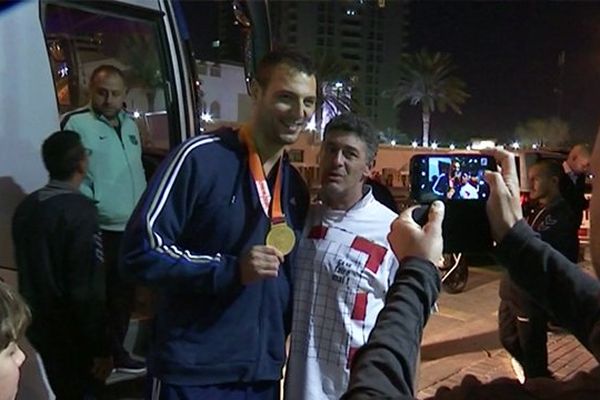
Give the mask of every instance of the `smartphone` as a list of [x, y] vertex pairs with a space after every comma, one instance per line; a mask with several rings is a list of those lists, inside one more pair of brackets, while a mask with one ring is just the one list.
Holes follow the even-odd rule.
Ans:
[[484, 170], [496, 170], [496, 164], [493, 157], [479, 154], [451, 154], [447, 155], [433, 154], [420, 154], [412, 157], [410, 163], [411, 197], [419, 203], [430, 203], [436, 200], [442, 200], [446, 202], [465, 201], [470, 202], [474, 201], [485, 202], [489, 195], [489, 186], [484, 179]]
[[458, 252], [477, 253], [491, 251], [493, 243], [486, 211], [486, 201], [490, 194], [490, 187], [484, 179], [485, 170], [496, 170], [495, 158], [479, 154], [456, 154], [444, 155], [436, 154], [424, 154], [416, 155], [411, 158], [410, 165], [411, 197], [420, 204], [427, 204], [437, 200], [442, 200], [446, 203], [444, 220], [442, 226], [444, 245], [444, 252]]

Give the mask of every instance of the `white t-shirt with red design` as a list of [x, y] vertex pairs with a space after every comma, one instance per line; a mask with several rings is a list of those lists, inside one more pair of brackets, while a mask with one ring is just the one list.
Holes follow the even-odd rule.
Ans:
[[294, 303], [290, 353], [285, 382], [285, 399], [290, 400], [339, 399], [346, 389], [349, 378], [349, 368], [354, 354], [367, 340], [379, 313], [384, 305], [385, 296], [398, 267], [398, 262], [387, 242], [390, 224], [398, 216], [376, 200], [369, 190], [362, 199], [348, 211], [332, 210], [320, 204], [311, 207], [299, 246], [294, 279]]

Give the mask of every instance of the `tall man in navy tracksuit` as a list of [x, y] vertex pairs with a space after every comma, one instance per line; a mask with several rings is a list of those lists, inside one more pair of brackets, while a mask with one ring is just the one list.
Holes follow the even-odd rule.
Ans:
[[[509, 353], [521, 364], [526, 378], [549, 376], [547, 346], [546, 348], [548, 315], [538, 304], [536, 300], [524, 292], [505, 275], [500, 286], [500, 301], [499, 316], [500, 340]], [[575, 216], [570, 207], [560, 194], [559, 183], [563, 173], [561, 165], [551, 160], [541, 160], [529, 168], [528, 175], [531, 189], [530, 196], [530, 206], [525, 208], [525, 217], [532, 229], [540, 234], [541, 238], [573, 262], [577, 262], [578, 252], [578, 227]]]
[[141, 282], [157, 287], [160, 294], [151, 349], [147, 359], [150, 379], [147, 398], [174, 399], [279, 399], [279, 384], [285, 359], [285, 338], [290, 329], [292, 253], [286, 256], [295, 243], [293, 232], [299, 237], [307, 209], [308, 195], [303, 179], [290, 164], [283, 151], [285, 145], [294, 143], [315, 109], [317, 92], [315, 70], [310, 60], [293, 51], [285, 49], [269, 53], [259, 64], [256, 80], [252, 84], [253, 112], [251, 120], [239, 129], [225, 128], [190, 139], [174, 150], [160, 168], [141, 200], [125, 232], [123, 270]]

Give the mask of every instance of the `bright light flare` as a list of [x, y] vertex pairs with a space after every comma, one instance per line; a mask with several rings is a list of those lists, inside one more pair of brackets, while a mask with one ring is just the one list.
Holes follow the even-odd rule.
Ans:
[[313, 116], [313, 118], [307, 123], [306, 128], [309, 131], [317, 131], [316, 121]]
[[207, 112], [203, 112], [200, 117], [202, 121], [207, 123], [211, 123], [213, 122], [213, 118], [211, 114]]

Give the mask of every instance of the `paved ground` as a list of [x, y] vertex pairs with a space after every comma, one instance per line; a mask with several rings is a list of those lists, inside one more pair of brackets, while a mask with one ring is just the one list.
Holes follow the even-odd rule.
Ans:
[[[442, 294], [438, 302], [440, 312], [432, 317], [425, 330], [421, 355], [422, 359], [420, 373], [418, 397], [422, 399], [433, 395], [440, 386], [453, 386], [459, 384], [466, 375], [471, 374], [486, 382], [499, 377], [517, 377], [512, 369], [509, 356], [502, 348], [499, 342], [497, 328], [498, 289], [501, 272], [497, 267], [471, 268], [469, 281], [465, 292], [456, 295]], [[548, 341], [550, 369], [558, 379], [567, 379], [577, 371], [590, 370], [598, 364], [593, 356], [576, 341], [571, 335], [550, 333]], [[583, 268], [589, 271], [589, 263], [584, 263]]]
[[[422, 399], [432, 396], [439, 387], [458, 385], [465, 375], [471, 374], [486, 382], [502, 376], [515, 377], [507, 354], [500, 345], [497, 330], [498, 288], [502, 270], [494, 265], [485, 267], [470, 267], [470, 274], [466, 290], [462, 293], [453, 295], [442, 293], [438, 302], [439, 312], [432, 316], [425, 330], [421, 352], [421, 364], [419, 382], [418, 397]], [[564, 379], [572, 376], [575, 371], [588, 370], [596, 366], [597, 362], [572, 336], [564, 334], [550, 334], [548, 341], [550, 368], [558, 379]], [[110, 387], [110, 398], [117, 400], [140, 400], [144, 385], [143, 378], [121, 381], [126, 376], [114, 376], [114, 382]], [[589, 263], [584, 263], [583, 268], [590, 271]]]

